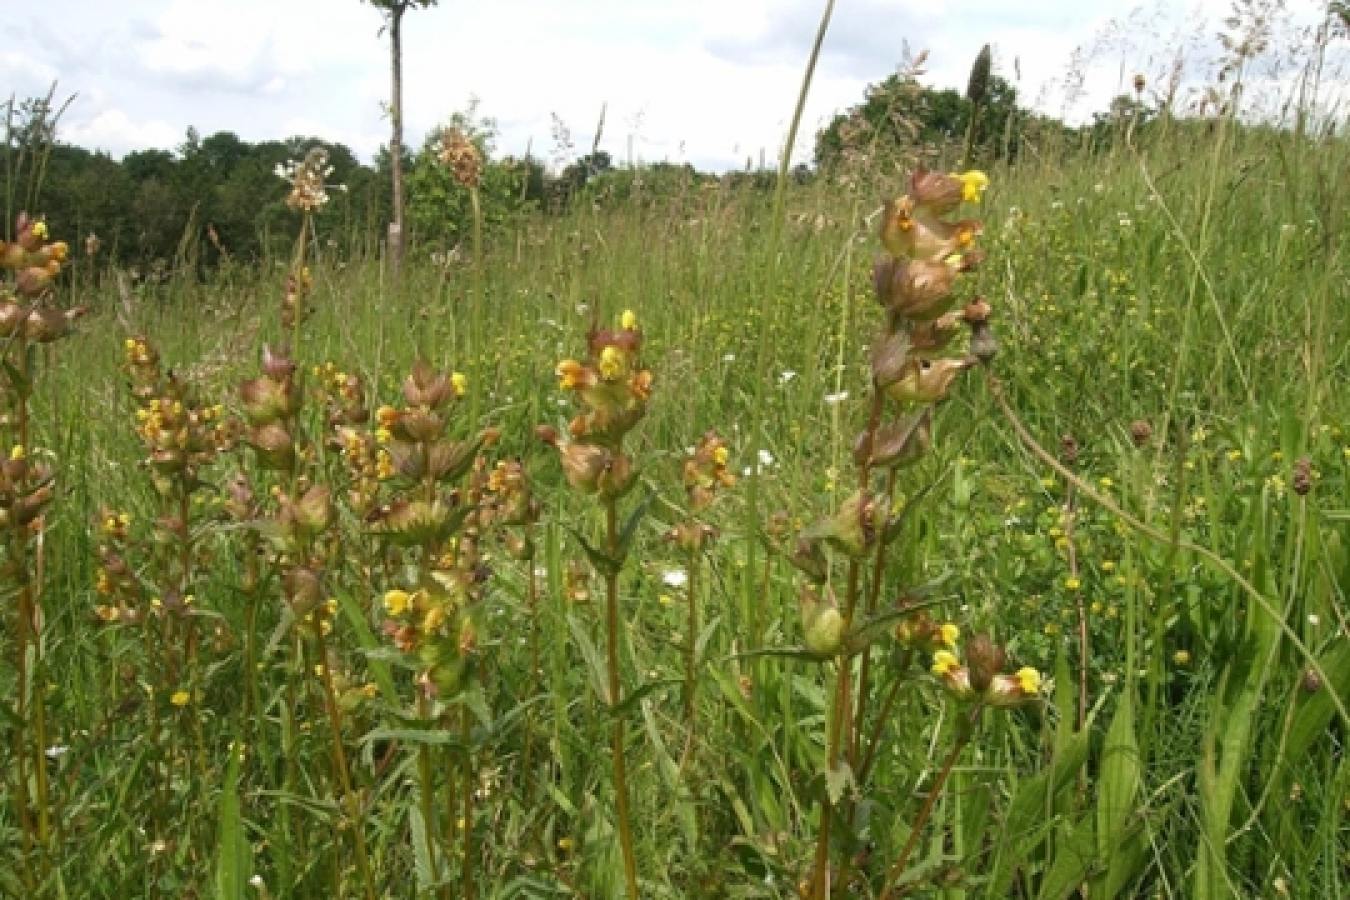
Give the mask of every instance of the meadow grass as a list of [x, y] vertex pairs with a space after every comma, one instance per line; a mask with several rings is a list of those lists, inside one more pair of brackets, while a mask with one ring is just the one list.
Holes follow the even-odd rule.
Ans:
[[[748, 188], [712, 185], [524, 222], [519, 234], [487, 241], [480, 282], [468, 266], [438, 267], [412, 253], [398, 283], [373, 259], [312, 259], [314, 312], [293, 352], [304, 370], [330, 362], [366, 381], [371, 405], [392, 404], [417, 355], [469, 381], [449, 428], [461, 438], [488, 422], [501, 432], [494, 456], [522, 459], [542, 508], [534, 538], [540, 593], [532, 614], [529, 569], [492, 544], [482, 550], [492, 575], [481, 601], [474, 698], [434, 728], [415, 720], [412, 682], [381, 635], [380, 598], [401, 572], [350, 514], [337, 514], [343, 544], [326, 582], [339, 607], [318, 664], [347, 687], [340, 729], [360, 816], [347, 811], [315, 658], [294, 655], [279, 584], [257, 588], [257, 673], [244, 671], [250, 594], [246, 543], [217, 508], [243, 453], [210, 464], [195, 514], [197, 671], [187, 705], [165, 704], [159, 659], [139, 629], [94, 618], [99, 509], [126, 511], [142, 534], [162, 510], [146, 479], [123, 362], [125, 337], [142, 333], [202, 396], [236, 409], [238, 383], [257, 374], [260, 344], [288, 340], [276, 312], [289, 261], [224, 267], [203, 282], [182, 277], [117, 293], [111, 273], [75, 279], [72, 300], [92, 306], [77, 335], [38, 356], [31, 445], [56, 461], [61, 491], [42, 532], [45, 694], [55, 832], [48, 846], [24, 852], [10, 804], [0, 810], [0, 892], [54, 897], [354, 895], [362, 891], [350, 835], [362, 832], [377, 896], [611, 897], [625, 890], [606, 744], [613, 714], [624, 717], [636, 866], [642, 897], [791, 897], [811, 875], [831, 680], [818, 661], [756, 652], [802, 646], [797, 575], [764, 537], [777, 511], [796, 529], [835, 510], [853, 489], [851, 443], [867, 419], [867, 343], [881, 316], [870, 291], [875, 205], [903, 188], [899, 171], [845, 181], [820, 178], [786, 191], [780, 227], [772, 198]], [[936, 615], [996, 636], [1014, 660], [1054, 675], [1044, 705], [985, 720], [953, 762], [905, 873], [907, 889], [941, 897], [1064, 897], [1091, 882], [1094, 896], [1345, 896], [1350, 779], [1345, 753], [1350, 492], [1346, 233], [1350, 159], [1345, 140], [1190, 121], [1093, 155], [1047, 147], [1011, 168], [995, 166], [982, 206], [988, 260], [963, 290], [989, 298], [1002, 348], [988, 375], [977, 370], [935, 414], [933, 452], [899, 477], [899, 496], [919, 496], [877, 591], [885, 604], [931, 582]], [[641, 473], [627, 507], [650, 495], [618, 587], [624, 705], [614, 713], [604, 703], [602, 582], [576, 568], [604, 526], [602, 509], [568, 492], [534, 426], [567, 423], [553, 368], [626, 308], [638, 313], [656, 386], [645, 419], [627, 441]], [[906, 680], [875, 727], [884, 738], [839, 845], [871, 897], [900, 853], [966, 715], [933, 680]], [[721, 534], [702, 550], [693, 742], [681, 698], [688, 665], [684, 585], [690, 557], [661, 536], [688, 513], [679, 475], [686, 450], [711, 428], [723, 435], [740, 481], [706, 515]], [[882, 653], [871, 708], [880, 708], [899, 664]], [[1064, 470], [1034, 455], [997, 398]], [[166, 746], [146, 740], [148, 708], [159, 707]], [[468, 810], [471, 865], [451, 842]], [[418, 747], [430, 747], [437, 769], [419, 775]], [[1296, 460], [1307, 457], [1307, 491], [1297, 490]], [[261, 709], [245, 696], [256, 677]]]

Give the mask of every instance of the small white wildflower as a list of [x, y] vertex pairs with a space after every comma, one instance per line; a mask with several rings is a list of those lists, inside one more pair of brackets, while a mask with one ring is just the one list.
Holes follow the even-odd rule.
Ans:
[[736, 357], [734, 353], [728, 353], [723, 355], [722, 360], [724, 362], [730, 363], [735, 361]]
[[687, 582], [688, 577], [686, 572], [681, 569], [672, 569], [664, 572], [662, 576], [662, 583], [669, 587], [676, 588], [684, 587]]
[[761, 467], [767, 468], [771, 466], [775, 463], [775, 459], [769, 451], [761, 448], [758, 452], [758, 459]]
[[261, 890], [265, 886], [261, 876], [256, 874], [249, 878], [248, 883], [251, 887]]
[[1316, 614], [1308, 614], [1307, 619], [1308, 623], [1313, 626], [1316, 626], [1320, 624], [1320, 617]]
[[70, 747], [62, 745], [54, 745], [47, 748], [44, 752], [46, 757], [51, 760], [56, 760], [68, 753]]
[[779, 384], [787, 384], [797, 377], [798, 373], [792, 370], [785, 370], [779, 374]]
[[840, 391], [825, 395], [823, 399], [826, 405], [834, 406], [849, 398], [849, 391]]

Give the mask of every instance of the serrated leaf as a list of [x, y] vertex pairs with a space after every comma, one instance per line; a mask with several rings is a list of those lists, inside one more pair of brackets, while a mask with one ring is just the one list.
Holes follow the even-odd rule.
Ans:
[[595, 547], [576, 529], [568, 528], [568, 530], [580, 544], [588, 559], [599, 574], [609, 577], [617, 576], [621, 569], [622, 561]]
[[394, 741], [417, 745], [463, 747], [463, 743], [457, 733], [447, 729], [425, 728], [375, 728], [361, 738], [362, 744], [378, 741]]
[[425, 821], [417, 804], [411, 804], [409, 808], [410, 830], [414, 853], [414, 868], [419, 897], [436, 883], [433, 876], [432, 851], [428, 838]]
[[646, 495], [629, 514], [619, 532], [615, 557], [620, 567], [626, 558], [637, 532], [638, 527], [651, 505], [656, 496], [654, 492], [649, 490]]

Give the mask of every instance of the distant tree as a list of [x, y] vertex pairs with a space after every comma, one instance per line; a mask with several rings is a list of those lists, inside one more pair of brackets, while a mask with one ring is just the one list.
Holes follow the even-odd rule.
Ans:
[[608, 152], [598, 150], [580, 157], [563, 169], [558, 178], [555, 187], [564, 205], [575, 196], [593, 179], [613, 169], [612, 157]]
[[[964, 139], [972, 111], [972, 103], [955, 90], [937, 90], [921, 86], [913, 79], [896, 74], [868, 88], [863, 102], [838, 115], [816, 136], [815, 159], [817, 166], [830, 167], [842, 161], [846, 156], [875, 148], [884, 155], [903, 147], [914, 153], [940, 153], [945, 148], [954, 147]], [[1016, 126], [1027, 113], [1017, 107], [1016, 89], [1004, 79], [994, 75], [989, 80], [981, 113], [976, 120], [973, 141], [976, 158], [990, 159], [1016, 155], [1017, 143], [1013, 139]]]
[[[402, 89], [402, 18], [409, 8], [424, 9], [437, 4], [438, 0], [366, 0], [384, 14], [390, 36], [392, 78], [390, 112], [392, 131], [390, 146], [396, 148], [403, 147]], [[392, 157], [392, 220], [389, 227], [389, 244], [392, 266], [396, 274], [402, 262], [405, 238], [405, 209], [402, 153], [395, 153]]]

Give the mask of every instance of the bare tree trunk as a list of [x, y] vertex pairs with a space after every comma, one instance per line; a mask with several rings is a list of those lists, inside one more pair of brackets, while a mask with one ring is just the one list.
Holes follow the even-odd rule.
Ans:
[[403, 261], [405, 242], [405, 227], [402, 149], [403, 145], [403, 117], [401, 62], [401, 19], [407, 7], [401, 1], [390, 5], [390, 22], [392, 81], [391, 119], [392, 123], [391, 156], [393, 201], [392, 220], [389, 226], [388, 243], [392, 269], [395, 276], [399, 273]]

